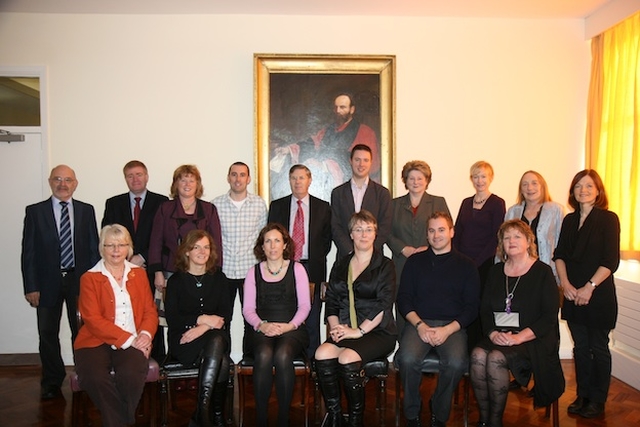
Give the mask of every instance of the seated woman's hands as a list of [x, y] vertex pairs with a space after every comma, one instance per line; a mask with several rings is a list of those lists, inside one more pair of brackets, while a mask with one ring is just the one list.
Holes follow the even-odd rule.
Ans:
[[224, 325], [224, 318], [220, 316], [214, 315], [200, 315], [197, 319], [197, 324], [200, 325], [205, 324], [211, 329], [221, 329]]
[[204, 324], [199, 325], [191, 328], [182, 334], [181, 338], [179, 342], [180, 344], [184, 344], [189, 343], [193, 341], [198, 338], [211, 329], [208, 325]]
[[269, 337], [273, 337], [282, 335], [295, 329], [295, 327], [292, 323], [272, 322], [264, 322], [258, 327], [258, 331]]
[[339, 324], [331, 328], [330, 333], [332, 340], [337, 343], [344, 339], [357, 339], [362, 337], [362, 334], [358, 328], [352, 328], [347, 325]]
[[502, 346], [511, 346], [518, 345], [522, 343], [518, 334], [514, 334], [510, 332], [503, 332], [495, 331], [490, 334], [490, 339], [495, 345]]
[[148, 335], [144, 333], [140, 333], [134, 340], [131, 345], [133, 347], [137, 349], [143, 353], [146, 358], [149, 358], [150, 353], [152, 346], [152, 340]]
[[193, 341], [201, 336], [211, 329], [221, 329], [224, 325], [224, 318], [216, 315], [199, 315], [196, 321], [198, 325], [184, 332], [180, 340], [180, 344], [185, 344]]

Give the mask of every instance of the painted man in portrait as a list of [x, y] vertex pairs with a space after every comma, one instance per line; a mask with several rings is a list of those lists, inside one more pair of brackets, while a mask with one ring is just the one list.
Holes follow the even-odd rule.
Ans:
[[279, 167], [283, 167], [289, 160], [293, 164], [304, 164], [312, 171], [314, 178], [318, 180], [322, 199], [328, 200], [331, 189], [343, 183], [351, 175], [351, 168], [349, 160], [349, 153], [355, 145], [363, 144], [371, 148], [373, 157], [371, 172], [374, 179], [379, 179], [380, 163], [379, 144], [375, 131], [369, 126], [361, 122], [355, 117], [356, 109], [354, 98], [351, 94], [344, 92], [336, 96], [333, 103], [333, 122], [323, 127], [318, 132], [299, 142], [277, 147], [271, 162], [272, 171]]

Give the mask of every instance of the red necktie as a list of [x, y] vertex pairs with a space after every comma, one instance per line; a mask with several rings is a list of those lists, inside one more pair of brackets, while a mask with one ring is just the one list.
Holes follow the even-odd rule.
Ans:
[[137, 230], [140, 215], [141, 211], [140, 200], [141, 202], [141, 197], [135, 197], [134, 199], [136, 203], [134, 208], [133, 215], [133, 220], [134, 230]]
[[303, 248], [305, 242], [304, 223], [304, 214], [302, 206], [302, 200], [297, 201], [298, 206], [297, 211], [295, 217], [293, 228], [292, 239], [294, 243], [294, 260], [298, 261], [302, 258]]

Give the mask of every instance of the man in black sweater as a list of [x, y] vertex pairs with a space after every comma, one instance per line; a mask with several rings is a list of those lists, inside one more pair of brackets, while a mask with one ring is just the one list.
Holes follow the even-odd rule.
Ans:
[[466, 328], [478, 315], [480, 296], [480, 282], [477, 270], [472, 260], [452, 248], [451, 241], [454, 234], [453, 221], [448, 213], [436, 212], [428, 219], [427, 234], [430, 249], [413, 255], [407, 260], [401, 278], [397, 300], [398, 311], [407, 319], [401, 337], [396, 362], [399, 368], [404, 392], [404, 411], [408, 426], [420, 426], [421, 397], [420, 393], [421, 367], [424, 357], [434, 348], [440, 358], [440, 368], [437, 385], [430, 402], [431, 412], [431, 426], [445, 426], [449, 416], [453, 391], [468, 367], [469, 361]]

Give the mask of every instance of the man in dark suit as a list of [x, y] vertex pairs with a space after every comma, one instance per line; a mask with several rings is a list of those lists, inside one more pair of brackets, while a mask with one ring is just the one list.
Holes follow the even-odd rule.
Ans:
[[337, 259], [344, 257], [354, 249], [348, 228], [348, 221], [354, 213], [363, 209], [372, 213], [377, 221], [377, 235], [375, 241], [375, 248], [381, 251], [391, 231], [392, 215], [391, 195], [387, 188], [375, 182], [369, 178], [372, 161], [372, 150], [366, 145], [358, 144], [351, 150], [350, 161], [352, 172], [352, 179], [333, 189], [331, 194], [332, 224], [332, 236], [338, 250]]
[[320, 293], [321, 283], [326, 280], [326, 258], [331, 246], [331, 208], [327, 202], [310, 195], [308, 191], [312, 181], [311, 171], [304, 165], [298, 164], [291, 167], [289, 171], [289, 178], [292, 194], [283, 198], [271, 202], [268, 218], [268, 222], [276, 222], [282, 224], [294, 237], [294, 228], [299, 208], [302, 213], [302, 221], [304, 225], [302, 237], [303, 246], [294, 252], [299, 256], [298, 260], [305, 266], [311, 282], [315, 283], [314, 301], [306, 325], [310, 339], [308, 350], [309, 357], [313, 357], [317, 348], [320, 344], [320, 314], [321, 308]]
[[[105, 209], [102, 221], [102, 227], [109, 224], [120, 224], [127, 228], [132, 238], [134, 254], [129, 261], [146, 269], [146, 261], [148, 257], [149, 244], [153, 222], [157, 210], [163, 202], [169, 200], [166, 196], [148, 191], [147, 186], [149, 177], [146, 165], [139, 160], [131, 160], [124, 166], [123, 171], [129, 192], [109, 198], [105, 204]], [[158, 328], [154, 341], [151, 357], [161, 361], [165, 354], [162, 328]], [[153, 283], [153, 276], [148, 274], [152, 295], [155, 290]]]
[[78, 184], [74, 171], [66, 165], [59, 165], [52, 170], [49, 179], [52, 197], [36, 204], [27, 206], [24, 223], [22, 246], [21, 265], [25, 297], [28, 303], [37, 310], [37, 317], [39, 337], [39, 349], [42, 366], [41, 395], [42, 399], [51, 399], [60, 395], [60, 388], [66, 374], [60, 346], [59, 335], [63, 303], [66, 303], [68, 321], [70, 325], [73, 341], [77, 335], [78, 329], [76, 319], [77, 303], [80, 276], [99, 261], [100, 257], [98, 251], [98, 237], [94, 207], [90, 205], [71, 198]]

